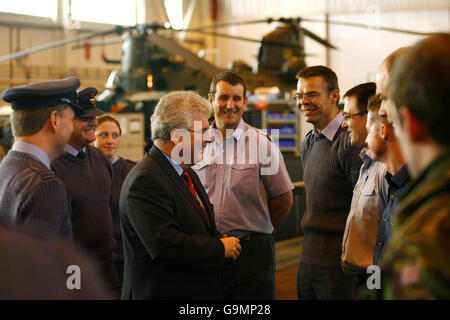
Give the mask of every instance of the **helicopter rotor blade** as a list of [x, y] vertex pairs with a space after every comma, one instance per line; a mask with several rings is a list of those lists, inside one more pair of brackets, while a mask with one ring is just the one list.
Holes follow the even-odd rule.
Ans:
[[190, 31], [194, 32], [198, 31], [202, 31], [205, 29], [219, 28], [224, 27], [242, 25], [265, 23], [277, 22], [277, 19], [268, 18], [266, 19], [254, 20], [235, 22], [223, 23], [219, 23], [212, 25], [199, 27], [197, 28], [184, 29], [183, 31]]
[[[253, 20], [237, 22], [224, 23], [192, 29], [186, 29], [182, 31], [189, 32], [199, 32], [205, 34], [215, 35], [221, 37], [229, 38], [246, 41], [253, 42], [262, 42], [259, 40], [252, 39], [236, 36], [232, 36], [225, 34], [207, 31], [203, 30], [206, 29], [216, 27], [221, 27], [241, 25], [263, 23], [269, 23], [276, 22], [285, 23], [294, 26], [298, 30], [314, 40], [327, 47], [334, 49], [338, 49], [326, 40], [321, 38], [309, 30], [302, 27], [298, 24], [304, 19], [300, 18], [283, 18], [275, 19], [271, 18], [258, 20]], [[269, 41], [264, 41], [264, 43], [275, 45], [283, 47], [294, 47], [299, 45], [281, 43]]]
[[317, 42], [328, 48], [329, 48], [337, 50], [339, 49], [333, 45], [326, 40], [320, 37], [314, 33], [307, 29], [297, 24], [294, 24], [294, 25], [299, 31], [304, 33], [304, 34], [312, 39]]
[[201, 70], [206, 74], [211, 77], [222, 71], [218, 68], [203, 59], [200, 58], [189, 50], [176, 43], [176, 42], [166, 37], [160, 35], [156, 33], [152, 33], [148, 35], [148, 39], [153, 42], [158, 46], [164, 49], [171, 54], [178, 54], [184, 58], [185, 62], [193, 68]]
[[[188, 29], [186, 30], [200, 31], [206, 29], [216, 28], [221, 27], [236, 26], [249, 24], [266, 23], [278, 22], [285, 23], [290, 23], [295, 22], [299, 23], [304, 22], [308, 22], [325, 23], [326, 21], [322, 19], [296, 17], [298, 18], [282, 18], [276, 19], [270, 18], [258, 20], [241, 21], [215, 24], [216, 25], [205, 26], [193, 29]], [[354, 27], [387, 31], [407, 34], [416, 35], [428, 36], [434, 34], [433, 32], [421, 32], [388, 27], [374, 26], [364, 24], [349, 22], [332, 21], [328, 21], [329, 24], [340, 25]]]
[[[162, 29], [169, 31], [176, 32], [184, 32], [199, 33], [203, 35], [209, 35], [238, 40], [256, 43], [260, 43], [264, 41], [264, 44], [272, 45], [275, 46], [292, 48], [293, 47], [300, 47], [300, 45], [296, 43], [286, 43], [274, 41], [267, 40], [263, 40], [255, 39], [232, 35], [224, 33], [220, 33], [212, 31], [206, 31], [201, 28], [195, 29], [176, 29], [171, 27], [167, 28], [163, 26], [159, 25], [151, 25], [147, 27], [155, 31]], [[261, 20], [247, 21], [242, 23], [248, 24], [263, 22], [267, 22], [267, 18], [266, 20]], [[269, 19], [272, 21], [276, 21], [278, 20]]]
[[[369, 29], [373, 29], [378, 30], [394, 32], [408, 34], [417, 35], [428, 36], [434, 34], [434, 32], [426, 33], [428, 32], [420, 32], [395, 28], [376, 26], [372, 26], [368, 24], [364, 24], [349, 22], [332, 21], [328, 21], [329, 24], [340, 25], [354, 27]], [[325, 20], [308, 18], [302, 18], [301, 21], [310, 22], [314, 22], [325, 23]]]
[[[299, 23], [306, 19], [298, 18], [285, 18], [273, 19], [271, 18], [259, 20], [254, 20], [231, 23], [226, 23], [218, 24], [211, 26], [207, 26], [198, 28], [184, 29], [175, 29], [171, 28], [171, 30], [181, 32], [189, 32], [198, 33], [239, 40], [258, 43], [262, 43], [262, 40], [248, 38], [210, 31], [205, 31], [204, 29], [215, 27], [224, 27], [229, 26], [250, 24], [278, 22], [288, 24], [292, 26], [312, 39], [318, 42], [324, 46], [329, 48], [338, 50], [339, 49], [324, 39], [315, 34], [309, 30], [300, 26]], [[265, 44], [283, 47], [299, 47], [299, 44], [290, 44], [264, 40]]]
[[72, 49], [82, 49], [86, 47], [86, 46], [91, 47], [101, 46], [110, 45], [122, 42], [125, 40], [122, 38], [115, 38], [113, 39], [102, 40], [98, 41], [92, 42], [85, 44], [80, 44], [73, 46], [72, 45]]
[[53, 48], [69, 44], [75, 42], [88, 39], [99, 36], [106, 35], [113, 33], [123, 32], [124, 28], [120, 27], [117, 27], [112, 30], [103, 31], [99, 32], [94, 32], [86, 34], [76, 37], [64, 39], [27, 49], [23, 50], [7, 55], [0, 57], [0, 62], [9, 60], [17, 58], [33, 53]]
[[[264, 42], [264, 44], [281, 47], [285, 47], [290, 48], [300, 47], [300, 45], [296, 43], [284, 43], [275, 41], [265, 40], [261, 40], [243, 37], [237, 36], [221, 33], [219, 33], [211, 31], [194, 31], [191, 29], [187, 29], [182, 31], [197, 33], [200, 33], [205, 35], [209, 35], [226, 38], [243, 41], [251, 42], [256, 43], [260, 43]], [[181, 31], [178, 29], [173, 29], [173, 31]]]

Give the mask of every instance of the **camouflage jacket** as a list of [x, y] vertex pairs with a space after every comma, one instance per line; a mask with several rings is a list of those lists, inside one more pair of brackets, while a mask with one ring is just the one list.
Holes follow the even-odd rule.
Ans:
[[402, 198], [399, 206], [394, 224], [393, 236], [382, 263], [382, 287], [384, 299], [450, 299], [450, 150], [447, 150], [427, 167], [411, 185]]

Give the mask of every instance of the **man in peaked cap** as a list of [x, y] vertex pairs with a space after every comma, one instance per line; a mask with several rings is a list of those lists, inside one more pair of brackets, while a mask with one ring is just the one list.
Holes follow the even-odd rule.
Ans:
[[113, 228], [111, 211], [112, 177], [112, 170], [110, 162], [102, 152], [89, 144], [95, 140], [95, 132], [97, 125], [97, 116], [103, 114], [96, 106], [95, 97], [98, 93], [97, 89], [90, 87], [78, 92], [79, 105], [84, 109], [84, 114], [74, 119], [73, 124], [74, 129], [66, 148], [67, 153], [56, 160], [52, 165], [56, 174], [64, 183], [71, 197], [72, 211], [71, 218], [74, 240], [90, 253], [94, 255], [101, 266], [105, 279], [118, 298], [120, 291], [120, 283], [115, 266], [115, 256], [113, 252], [115, 245], [115, 241], [113, 237]]
[[75, 115], [81, 116], [85, 113], [77, 103], [76, 89], [80, 86], [79, 78], [71, 77], [62, 80], [34, 83], [9, 89], [4, 92], [2, 97], [6, 102], [10, 102], [13, 110], [11, 117], [12, 129], [15, 140], [12, 149], [3, 160], [0, 166], [0, 218], [9, 224], [18, 225], [35, 230], [42, 234], [54, 233], [68, 237], [72, 237], [72, 230], [70, 220], [70, 198], [62, 182], [51, 170], [50, 163], [65, 152], [65, 146], [73, 131], [73, 120]]

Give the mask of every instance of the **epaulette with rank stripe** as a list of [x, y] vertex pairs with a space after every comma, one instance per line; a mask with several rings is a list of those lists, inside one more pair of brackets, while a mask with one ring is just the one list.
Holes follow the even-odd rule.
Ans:
[[31, 169], [34, 171], [41, 177], [42, 181], [48, 180], [54, 178], [55, 178], [55, 174], [50, 170], [46, 169], [38, 168], [31, 164], [30, 165]]

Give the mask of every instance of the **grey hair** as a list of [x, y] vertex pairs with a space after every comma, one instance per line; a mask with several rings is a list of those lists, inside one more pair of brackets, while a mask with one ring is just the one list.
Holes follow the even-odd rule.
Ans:
[[208, 119], [212, 113], [212, 109], [208, 100], [191, 91], [176, 91], [166, 95], [161, 98], [156, 106], [153, 114], [151, 117], [151, 132], [152, 140], [161, 140], [165, 142], [170, 140], [170, 133], [173, 128], [188, 129], [192, 124], [192, 114], [203, 114]]

